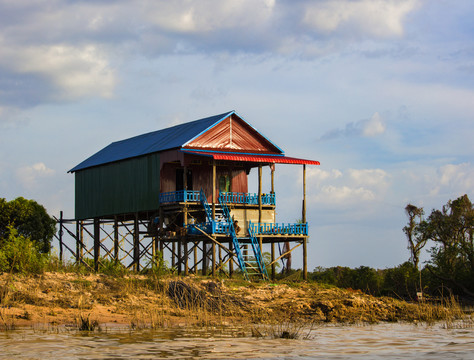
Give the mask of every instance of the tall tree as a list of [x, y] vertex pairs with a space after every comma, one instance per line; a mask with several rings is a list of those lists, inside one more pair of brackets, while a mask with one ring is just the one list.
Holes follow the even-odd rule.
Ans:
[[40, 252], [45, 253], [49, 252], [51, 248], [51, 242], [56, 230], [56, 221], [48, 215], [46, 209], [35, 201], [26, 199], [20, 197], [8, 202], [4, 198], [0, 199], [0, 245], [9, 238], [9, 229], [12, 227], [17, 230], [18, 234], [30, 239], [37, 245]]
[[427, 239], [426, 235], [423, 230], [425, 226], [425, 224], [422, 219], [424, 212], [423, 208], [417, 207], [411, 204], [409, 204], [405, 207], [405, 211], [408, 217], [408, 225], [403, 228], [403, 230], [407, 237], [408, 243], [408, 248], [410, 252], [411, 256], [410, 260], [417, 269], [419, 264], [421, 249], [426, 245]]
[[474, 227], [474, 206], [466, 194], [453, 201], [449, 201], [441, 210], [433, 210], [426, 222], [426, 226], [423, 231], [429, 239], [435, 242], [435, 246], [431, 250], [430, 269], [436, 277], [449, 283], [456, 288], [469, 295], [474, 297], [474, 245], [473, 241]]

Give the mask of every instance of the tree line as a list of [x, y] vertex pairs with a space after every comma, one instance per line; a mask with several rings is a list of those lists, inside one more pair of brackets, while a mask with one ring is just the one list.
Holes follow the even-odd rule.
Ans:
[[[435, 297], [452, 294], [474, 299], [474, 246], [473, 242], [474, 216], [474, 210], [472, 202], [466, 194], [454, 200], [450, 200], [439, 210], [434, 208], [428, 217], [424, 218], [424, 208], [409, 204], [404, 208], [409, 221], [403, 229], [407, 239], [410, 258], [407, 262], [393, 268], [379, 270], [364, 266], [354, 269], [346, 267], [317, 268], [309, 275], [313, 280], [340, 287], [358, 289], [376, 295], [383, 295], [398, 296], [408, 299], [414, 299], [419, 291]], [[420, 264], [421, 251], [429, 244], [431, 245], [429, 252], [430, 258], [424, 264]]]

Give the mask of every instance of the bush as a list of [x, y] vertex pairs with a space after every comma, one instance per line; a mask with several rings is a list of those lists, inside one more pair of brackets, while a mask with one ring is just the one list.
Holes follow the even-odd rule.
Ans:
[[33, 200], [28, 200], [20, 197], [8, 202], [4, 198], [0, 198], [0, 247], [8, 239], [11, 229], [15, 229], [18, 234], [28, 238], [36, 244], [39, 250], [43, 253], [48, 253], [51, 249], [51, 242], [53, 237], [56, 232], [56, 221], [48, 215], [44, 207]]
[[48, 255], [40, 252], [35, 242], [22, 235], [19, 235], [16, 229], [9, 227], [8, 236], [4, 241], [0, 250], [0, 272], [7, 272], [30, 273], [40, 273], [44, 271], [48, 261]]
[[384, 269], [384, 277], [382, 294], [390, 296], [396, 295], [399, 297], [407, 299], [415, 299], [417, 290], [420, 291], [419, 283], [420, 283], [419, 272], [412, 262], [408, 261], [394, 268]]

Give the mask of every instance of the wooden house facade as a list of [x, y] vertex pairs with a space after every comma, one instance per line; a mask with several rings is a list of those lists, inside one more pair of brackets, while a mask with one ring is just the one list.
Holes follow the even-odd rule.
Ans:
[[[264, 264], [262, 252], [265, 245], [271, 248], [271, 272], [274, 276], [276, 260], [275, 243], [303, 245], [303, 271], [306, 278], [308, 225], [305, 218], [305, 201], [303, 197], [302, 222], [295, 224], [279, 224], [275, 222], [275, 193], [273, 183], [275, 164], [303, 165], [303, 176], [307, 165], [320, 165], [317, 161], [286, 157], [282, 150], [253, 127], [234, 111], [217, 115], [112, 143], [69, 171], [75, 175], [75, 220], [78, 224], [76, 258], [83, 256], [84, 243], [79, 235], [86, 223], [94, 227], [89, 233], [94, 239], [94, 246], [88, 253], [93, 255], [97, 268], [101, 253], [119, 260], [121, 247], [117, 228], [122, 224], [132, 236], [128, 253], [132, 260], [128, 265], [138, 269], [144, 258], [154, 259], [155, 254], [169, 252], [173, 266], [181, 273], [226, 271], [230, 276], [237, 268], [248, 278], [255, 276], [267, 279], [269, 271]], [[114, 231], [106, 236], [113, 240], [113, 248], [104, 247], [99, 228], [106, 223], [112, 223]], [[249, 193], [248, 175], [253, 168], [258, 169], [258, 193]], [[271, 189], [262, 190], [262, 168], [268, 166], [271, 173]], [[287, 246], [287, 255], [292, 249]], [[134, 223], [127, 227], [126, 222]]]

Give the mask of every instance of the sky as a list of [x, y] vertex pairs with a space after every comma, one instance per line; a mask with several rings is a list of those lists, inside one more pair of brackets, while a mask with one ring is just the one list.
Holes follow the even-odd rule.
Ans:
[[[403, 208], [409, 203], [423, 207], [427, 213], [466, 193], [474, 200], [474, 3], [470, 0], [199, 0], [74, 1], [58, 0], [0, 0], [0, 196], [9, 200], [22, 196], [42, 203], [51, 215], [58, 216], [61, 209], [68, 218], [74, 217], [74, 176], [66, 172], [111, 142], [193, 120], [234, 110], [291, 156], [319, 160], [321, 166], [307, 166], [307, 218], [310, 228], [307, 268], [338, 266], [387, 268], [409, 260], [403, 228], [408, 221]], [[293, 222], [301, 217], [302, 185], [302, 166], [276, 165], [277, 222]], [[263, 171], [267, 188], [270, 172]], [[256, 180], [251, 180], [250, 189], [256, 189]]]

